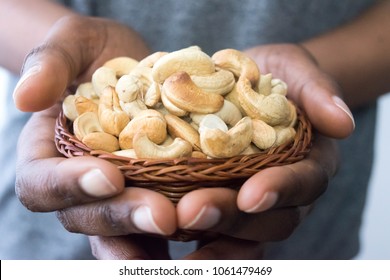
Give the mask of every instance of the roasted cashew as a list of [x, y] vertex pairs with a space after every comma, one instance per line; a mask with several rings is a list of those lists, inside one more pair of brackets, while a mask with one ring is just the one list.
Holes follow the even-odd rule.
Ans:
[[168, 54], [168, 52], [158, 51], [159, 52], [155, 52], [147, 56], [141, 60], [139, 62], [138, 66], [144, 67], [148, 67], [153, 68], [154, 64], [162, 57], [167, 54]]
[[[234, 126], [236, 123], [242, 119], [242, 115], [239, 109], [231, 102], [225, 99], [223, 107], [218, 111], [214, 114], [222, 119], [226, 124], [230, 126]], [[198, 125], [206, 114], [203, 114], [191, 113], [190, 116], [193, 122], [194, 121]]]
[[152, 76], [154, 81], [161, 84], [165, 81], [168, 77], [177, 72], [184, 71], [191, 75], [208, 75], [215, 72], [215, 68], [214, 63], [208, 55], [195, 46], [188, 48], [172, 52], [165, 55], [158, 59], [155, 63], [152, 70]]
[[222, 69], [220, 69], [215, 72], [209, 75], [191, 75], [191, 78], [195, 85], [202, 90], [207, 93], [224, 95], [230, 92], [233, 88], [235, 84], [235, 78], [232, 72]]
[[217, 67], [231, 71], [237, 78], [244, 77], [248, 79], [252, 85], [252, 86], [256, 86], [259, 80], [260, 75], [260, 71], [255, 61], [253, 60], [243, 52], [233, 49], [223, 49], [213, 54], [211, 57]]
[[62, 104], [62, 109], [64, 114], [69, 120], [74, 121], [78, 116], [79, 115], [76, 109], [75, 102], [76, 96], [74, 95], [69, 95], [65, 97]]
[[170, 135], [174, 138], [181, 138], [185, 140], [191, 144], [194, 150], [200, 151], [201, 150], [200, 145], [200, 136], [199, 134], [189, 123], [182, 119], [176, 116], [171, 114], [166, 114], [165, 118], [167, 122], [167, 128]]
[[116, 74], [114, 70], [110, 68], [101, 66], [103, 67], [96, 69], [92, 76], [92, 82], [93, 88], [96, 94], [96, 95], [100, 97], [105, 87], [110, 86], [115, 87], [117, 80]]
[[127, 102], [131, 102], [135, 100], [139, 95], [141, 91], [143, 86], [141, 82], [138, 78], [128, 74], [126, 74], [119, 78], [118, 82], [116, 83], [115, 90], [117, 93], [120, 100], [120, 101]]
[[128, 74], [132, 69], [138, 65], [138, 61], [132, 58], [128, 57], [117, 57], [109, 60], [105, 63], [102, 65], [105, 67], [111, 68], [116, 73], [116, 77], [119, 78], [124, 75]]
[[287, 94], [287, 84], [283, 81], [279, 79], [272, 79], [271, 82], [272, 87], [271, 92], [271, 94], [278, 94], [286, 96]]
[[203, 122], [201, 122], [200, 127], [200, 138], [202, 151], [207, 155], [214, 158], [227, 158], [232, 157], [238, 155], [246, 149], [250, 145], [252, 138], [253, 131], [251, 118], [247, 117], [244, 117], [232, 128], [226, 133], [219, 129], [209, 128], [205, 126]]
[[119, 150], [119, 146], [118, 139], [114, 136], [108, 133], [104, 132], [93, 132], [88, 134], [83, 138], [82, 142], [91, 149], [94, 150], [100, 150], [108, 152], [113, 152]]
[[114, 155], [125, 157], [132, 158], [137, 158], [137, 156], [134, 150], [135, 149], [127, 149], [125, 150], [119, 150], [112, 152]]
[[86, 112], [93, 112], [98, 113], [98, 104], [94, 101], [83, 96], [76, 96], [76, 97], [74, 101], [75, 107], [78, 114], [79, 115], [80, 115]]
[[148, 89], [143, 97], [144, 103], [149, 107], [155, 107], [161, 100], [161, 88], [160, 84], [153, 82]]
[[163, 115], [159, 112], [155, 110], [151, 109], [147, 109], [139, 112], [127, 125], [122, 131], [119, 136], [119, 142], [121, 149], [128, 149], [133, 148], [133, 139], [135, 134], [141, 132], [146, 134], [151, 141], [157, 144], [161, 144], [165, 140], [167, 136], [167, 126], [166, 121]]
[[263, 150], [267, 149], [271, 147], [275, 144], [277, 137], [275, 129], [263, 121], [258, 119], [252, 119], [253, 129], [253, 134], [252, 141], [259, 149]]
[[170, 145], [166, 146], [158, 145], [152, 141], [148, 138], [147, 134], [143, 133], [136, 133], [133, 140], [133, 144], [134, 150], [138, 158], [157, 159], [171, 159], [191, 156], [192, 148], [191, 144], [184, 140], [180, 138], [176, 138]]
[[113, 87], [106, 87], [103, 91], [101, 96], [99, 105], [98, 110], [99, 120], [104, 131], [108, 133], [113, 135], [118, 136], [130, 120], [129, 115], [121, 109], [116, 91]]
[[73, 124], [73, 131], [76, 137], [83, 143], [88, 147], [93, 150], [100, 150], [108, 152], [112, 152], [119, 149], [118, 139], [114, 136], [103, 131], [102, 127], [100, 125], [98, 117], [96, 113], [92, 112], [87, 112], [77, 117]]
[[149, 109], [146, 106], [143, 101], [137, 98], [137, 99], [131, 102], [126, 102], [120, 101], [120, 106], [124, 112], [126, 112], [130, 118], [131, 119], [135, 118], [141, 111]]
[[292, 142], [294, 140], [296, 133], [295, 129], [291, 127], [285, 127], [277, 126], [276, 128], [275, 126], [276, 136], [276, 140], [274, 144], [275, 147], [277, 147], [283, 144]]
[[75, 95], [78, 96], [82, 96], [92, 100], [95, 100], [99, 98], [99, 97], [94, 90], [92, 83], [93, 82], [85, 82], [87, 83], [83, 83], [79, 84], [76, 90]]
[[104, 132], [99, 122], [97, 114], [93, 112], [86, 112], [77, 117], [73, 123], [73, 128], [75, 136], [83, 143], [88, 147], [93, 150], [104, 150], [102, 151], [112, 152], [119, 149], [119, 146], [117, 138], [109, 134]]
[[185, 116], [189, 113], [187, 111], [180, 108], [179, 108], [172, 103], [166, 96], [164, 87], [162, 87], [160, 92], [161, 94], [161, 100], [166, 110], [170, 113], [180, 117]]
[[260, 77], [256, 91], [260, 94], [266, 96], [270, 94], [271, 94], [272, 86], [272, 80], [273, 78], [272, 73], [269, 73], [264, 75], [262, 74], [261, 73]]
[[188, 73], [184, 72], [177, 72], [166, 79], [163, 85], [164, 94], [174, 105], [181, 109], [189, 112], [204, 113], [212, 113], [216, 112], [222, 108], [224, 101], [223, 96], [215, 94], [209, 94], [204, 92], [196, 86], [190, 77]]
[[243, 108], [247, 115], [254, 119], [259, 119], [264, 121], [268, 124], [272, 126], [284, 124], [289, 121], [290, 115], [290, 107], [287, 99], [285, 96], [278, 94], [271, 94], [267, 96], [262, 95], [253, 90], [250, 83], [248, 79], [244, 78], [240, 78], [237, 85], [238, 98], [242, 108]]

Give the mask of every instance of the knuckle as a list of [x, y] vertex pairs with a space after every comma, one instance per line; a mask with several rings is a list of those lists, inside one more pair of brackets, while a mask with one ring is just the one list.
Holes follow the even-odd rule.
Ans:
[[128, 211], [118, 211], [118, 209], [115, 209], [110, 205], [107, 204], [100, 208], [101, 215], [102, 214], [103, 215], [103, 219], [104, 219], [108, 230], [110, 231], [112, 235], [119, 235], [131, 233], [134, 231], [129, 225], [129, 221], [131, 220], [129, 216], [131, 212], [130, 210]]
[[17, 197], [22, 204], [24, 206], [29, 210], [33, 212], [39, 212], [43, 210], [40, 206], [36, 201], [31, 193], [30, 189], [28, 186], [28, 181], [22, 176], [18, 176], [16, 177], [15, 186], [15, 192]]
[[56, 212], [57, 219], [58, 219], [66, 230], [73, 233], [80, 233], [79, 227], [74, 223], [69, 210], [60, 210]]

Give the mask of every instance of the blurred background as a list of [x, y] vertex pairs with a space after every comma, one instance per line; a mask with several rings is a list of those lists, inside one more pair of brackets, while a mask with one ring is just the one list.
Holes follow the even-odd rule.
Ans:
[[[390, 204], [390, 176], [386, 173], [390, 171], [390, 145], [387, 144], [390, 138], [390, 125], [386, 123], [390, 120], [390, 93], [380, 99], [379, 103], [378, 122], [376, 134], [376, 142], [375, 157], [372, 176], [370, 183], [368, 199], [367, 201], [361, 234], [362, 247], [360, 252], [356, 259], [385, 259], [390, 260]], [[6, 72], [0, 68], [0, 130], [4, 119], [4, 95], [6, 84]]]

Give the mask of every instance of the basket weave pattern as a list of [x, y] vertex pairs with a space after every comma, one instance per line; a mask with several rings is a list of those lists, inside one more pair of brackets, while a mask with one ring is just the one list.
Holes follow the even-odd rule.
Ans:
[[[311, 124], [300, 110], [298, 110], [298, 121], [296, 129], [296, 135], [294, 141], [256, 154], [246, 155], [241, 155], [226, 159], [216, 159], [182, 158], [167, 160], [135, 159], [119, 156], [103, 151], [92, 150], [85, 145], [72, 134], [72, 124], [61, 112], [57, 119], [55, 129], [55, 143], [58, 151], [66, 157], [85, 156], [93, 156], [110, 161], [120, 169], [125, 178], [126, 186], [140, 187], [150, 189], [161, 193], [167, 197], [175, 204], [187, 193], [195, 189], [222, 186], [237, 189], [250, 177], [261, 170], [266, 168], [294, 163], [301, 160], [309, 153], [313, 141]], [[169, 239], [186, 241], [194, 239], [195, 234], [179, 232]]]

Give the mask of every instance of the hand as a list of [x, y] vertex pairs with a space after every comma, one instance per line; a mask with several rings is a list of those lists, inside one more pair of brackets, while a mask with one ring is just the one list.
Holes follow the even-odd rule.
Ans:
[[[67, 87], [74, 83], [89, 80], [94, 69], [110, 58], [122, 55], [140, 58], [149, 53], [142, 40], [126, 27], [107, 20], [81, 17], [68, 17], [58, 21], [42, 45], [33, 50], [26, 59], [23, 70], [23, 76], [14, 93], [15, 102], [18, 108], [25, 111], [42, 111], [34, 114], [26, 125], [19, 139], [16, 181], [16, 193], [23, 204], [32, 211], [57, 211], [58, 217], [67, 230], [90, 235], [114, 236], [141, 233], [171, 234], [177, 229], [176, 214], [173, 204], [164, 196], [154, 192], [138, 188], [124, 188], [124, 179], [117, 167], [106, 161], [91, 157], [83, 157], [66, 159], [59, 154], [54, 145], [54, 125], [60, 109], [59, 102]], [[141, 244], [137, 243], [133, 247], [142, 250]], [[137, 257], [147, 258], [147, 253]]]
[[[184, 258], [191, 259], [258, 259], [263, 257], [263, 246], [265, 242], [281, 240], [287, 238], [301, 221], [309, 212], [314, 202], [326, 189], [328, 182], [334, 175], [338, 166], [338, 154], [335, 141], [327, 137], [338, 138], [344, 138], [351, 134], [354, 128], [353, 118], [347, 106], [337, 97], [340, 93], [338, 88], [334, 81], [321, 71], [311, 56], [303, 48], [293, 45], [267, 45], [248, 50], [249, 54], [257, 61], [263, 73], [272, 72], [274, 76], [286, 81], [289, 86], [289, 97], [308, 114], [310, 120], [319, 134], [315, 136], [315, 140], [311, 153], [302, 161], [286, 166], [270, 168], [259, 172], [245, 182], [239, 192], [221, 187], [194, 191], [184, 196], [177, 205], [178, 226], [185, 229], [204, 230], [215, 234], [214, 238], [201, 240], [199, 248]], [[132, 252], [132, 247], [121, 246], [120, 256], [125, 251]]]
[[[248, 54], [257, 62], [262, 73], [273, 73], [273, 76], [285, 80], [289, 87], [289, 97], [308, 114], [310, 120], [318, 132], [311, 152], [307, 158], [294, 164], [266, 169], [257, 173], [245, 182], [238, 193], [232, 190], [224, 189], [201, 190], [189, 194], [178, 204], [178, 226], [194, 229], [201, 229], [220, 233], [222, 237], [213, 241], [188, 257], [193, 258], [212, 258], [216, 256], [239, 258], [238, 251], [246, 258], [261, 256], [262, 243], [270, 241], [282, 240], [289, 236], [304, 217], [308, 214], [313, 203], [326, 189], [328, 182], [334, 175], [338, 166], [338, 155], [335, 141], [326, 137], [343, 138], [348, 136], [354, 131], [354, 121], [351, 113], [343, 101], [339, 98], [340, 94], [338, 87], [332, 79], [322, 72], [311, 55], [300, 46], [287, 45], [266, 45], [247, 50]], [[235, 243], [246, 243], [249, 241], [259, 242], [246, 247], [248, 250], [237, 250]], [[219, 242], [225, 246], [218, 251], [219, 255], [208, 247], [219, 248]], [[225, 242], [226, 236], [234, 237], [229, 243]], [[231, 244], [232, 251], [227, 244]]]

